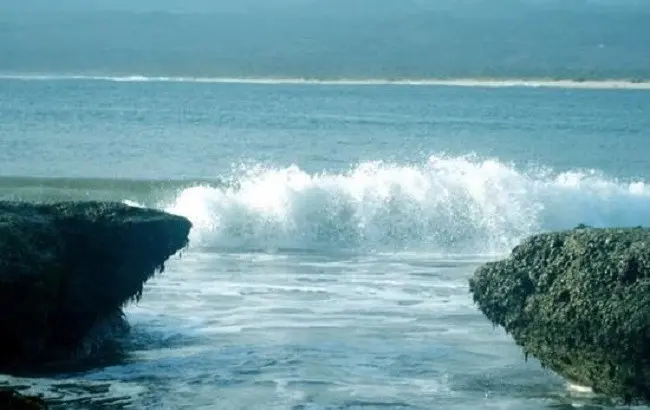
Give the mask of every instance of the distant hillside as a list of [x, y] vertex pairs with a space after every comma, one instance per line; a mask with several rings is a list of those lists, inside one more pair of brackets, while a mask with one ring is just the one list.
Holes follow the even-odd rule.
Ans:
[[[404, 1], [375, 0], [375, 7], [368, 7], [369, 0], [341, 0], [321, 1], [273, 0], [261, 11], [258, 0], [244, 3], [203, 2], [214, 9], [209, 13], [96, 11], [45, 12], [45, 0], [23, 0], [23, 9], [0, 13], [0, 72], [40, 73], [187, 76], [350, 78], [407, 78], [512, 77], [650, 79], [650, 4], [643, 7], [632, 1], [614, 3], [594, 0], [557, 2], [537, 0], [503, 0], [499, 2], [472, 0], [434, 2], [414, 0]], [[81, 1], [66, 0], [60, 4], [72, 10], [81, 10]], [[200, 8], [197, 0], [183, 4]], [[113, 9], [121, 4], [113, 1]]]

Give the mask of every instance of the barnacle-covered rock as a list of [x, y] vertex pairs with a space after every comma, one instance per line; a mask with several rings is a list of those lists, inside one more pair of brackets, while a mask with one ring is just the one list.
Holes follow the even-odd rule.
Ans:
[[650, 228], [597, 229], [581, 226], [574, 230], [541, 234], [530, 237], [514, 249], [508, 259], [481, 265], [470, 280], [470, 290], [476, 303], [485, 316], [496, 325], [502, 326], [524, 350], [525, 354], [534, 356], [545, 366], [571, 381], [625, 402], [650, 402]]
[[0, 201], [0, 370], [11, 372], [61, 360], [67, 360], [90, 355], [101, 345], [103, 339], [127, 328], [120, 310], [127, 302], [141, 298], [144, 284], [156, 271], [160, 271], [169, 257], [187, 245], [191, 223], [185, 218], [155, 210], [134, 207], [112, 202], [68, 202], [45, 204]]

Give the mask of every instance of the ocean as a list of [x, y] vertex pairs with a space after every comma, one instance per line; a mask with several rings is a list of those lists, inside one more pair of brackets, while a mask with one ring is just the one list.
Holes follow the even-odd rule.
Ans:
[[611, 402], [578, 386], [571, 386], [524, 354], [500, 328], [494, 328], [472, 303], [467, 280], [481, 263], [506, 256], [522, 238], [535, 233], [573, 227], [581, 223], [596, 226], [650, 226], [650, 91], [636, 88], [544, 86], [516, 83], [415, 84], [277, 81], [201, 81], [190, 79], [47, 77], [16, 76], [0, 78], [0, 198], [6, 200], [101, 199], [157, 208], [188, 217], [194, 224], [188, 248], [168, 262], [166, 271], [148, 283], [141, 302], [125, 310], [134, 329], [126, 342], [127, 356], [101, 367], [40, 378], [0, 377], [0, 384], [20, 385], [45, 396], [61, 409], [449, 409], [607, 409]]

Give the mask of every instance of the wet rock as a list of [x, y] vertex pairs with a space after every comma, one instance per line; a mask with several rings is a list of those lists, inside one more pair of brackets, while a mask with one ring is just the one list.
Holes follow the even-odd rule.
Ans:
[[0, 202], [0, 370], [9, 373], [62, 360], [74, 360], [92, 355], [110, 337], [128, 329], [121, 310], [124, 305], [141, 297], [144, 283], [158, 271], [163, 271], [165, 260], [187, 245], [191, 224], [187, 219], [155, 210], [132, 207], [120, 203], [106, 202], [67, 202], [48, 204]]
[[542, 364], [574, 383], [591, 387], [594, 391], [628, 403], [650, 402], [650, 229], [642, 228], [598, 229], [581, 226], [574, 230], [536, 235], [527, 239], [513, 250], [509, 258], [481, 266], [470, 280], [470, 290], [479, 308], [492, 323], [503, 327], [523, 349], [526, 356], [533, 355]]
[[42, 399], [38, 397], [25, 396], [14, 390], [0, 388], [0, 409], [5, 410], [46, 410], [48, 407]]

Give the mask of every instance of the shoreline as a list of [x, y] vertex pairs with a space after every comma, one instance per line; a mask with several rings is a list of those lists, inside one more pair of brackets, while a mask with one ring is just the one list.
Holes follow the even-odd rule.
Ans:
[[29, 81], [69, 81], [74, 80], [83, 81], [128, 82], [140, 83], [149, 82], [227, 84], [278, 85], [379, 86], [445, 86], [477, 88], [481, 87], [492, 88], [552, 88], [575, 89], [609, 89], [650, 90], [650, 80], [639, 81], [616, 79], [590, 80], [575, 80], [567, 79], [557, 80], [528, 78], [498, 79], [493, 78], [423, 79], [319, 79], [280, 77], [195, 77], [183, 76], [95, 75], [37, 74], [0, 74], [0, 80]]

